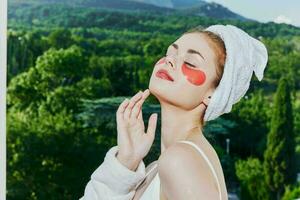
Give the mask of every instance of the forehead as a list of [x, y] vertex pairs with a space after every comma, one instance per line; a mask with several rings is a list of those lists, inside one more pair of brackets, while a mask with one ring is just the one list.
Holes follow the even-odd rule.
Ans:
[[184, 34], [173, 43], [175, 43], [177, 44], [179, 48], [178, 50], [182, 52], [188, 51], [186, 50], [188, 49], [193, 49], [198, 51], [205, 57], [212, 57], [214, 56], [214, 52], [213, 51], [209, 45], [208, 39], [204, 34], [200, 33], [188, 33]]

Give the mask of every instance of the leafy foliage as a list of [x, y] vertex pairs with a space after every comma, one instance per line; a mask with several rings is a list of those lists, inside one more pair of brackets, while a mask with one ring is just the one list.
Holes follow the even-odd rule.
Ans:
[[300, 195], [300, 188], [299, 184], [297, 185], [294, 186], [294, 187], [290, 185], [287, 186], [285, 190], [285, 192], [282, 198], [282, 200], [292, 200], [298, 198]]
[[286, 77], [282, 77], [279, 82], [274, 104], [273, 113], [270, 130], [267, 141], [267, 148], [264, 154], [264, 169], [266, 176], [266, 181], [270, 190], [277, 195], [273, 197], [279, 199], [282, 195], [284, 188], [287, 184], [294, 184], [296, 180], [296, 169], [294, 164], [295, 158], [295, 136], [293, 122], [293, 116], [291, 100], [290, 93], [290, 88], [288, 80]]
[[263, 166], [262, 162], [258, 159], [256, 158], [250, 157], [246, 159], [248, 160], [239, 160], [235, 162], [236, 173], [239, 180], [241, 180], [242, 187], [241, 196], [242, 199], [251, 199], [264, 200], [269, 198], [268, 193], [267, 186], [264, 180]]
[[[79, 199], [91, 174], [101, 163], [108, 149], [116, 143], [116, 133], [115, 112], [121, 101], [141, 89], [146, 89], [155, 63], [164, 54], [169, 44], [178, 38], [185, 31], [200, 24], [204, 27], [218, 23], [229, 23], [243, 28], [251, 35], [259, 38], [268, 46], [269, 60], [262, 83], [254, 79], [246, 96], [234, 106], [232, 112], [210, 122], [205, 126], [204, 133], [216, 150], [220, 158], [229, 188], [235, 187], [238, 180], [242, 187], [242, 196], [257, 199], [268, 198], [268, 192], [261, 190], [265, 184], [273, 186], [273, 182], [254, 182], [259, 179], [263, 180], [262, 167], [263, 153], [267, 145], [267, 133], [284, 133], [277, 131], [293, 120], [296, 134], [300, 132], [300, 103], [299, 99], [300, 67], [300, 29], [289, 25], [269, 23], [260, 23], [252, 21], [222, 20], [205, 17], [180, 15], [169, 13], [159, 12], [155, 15], [151, 12], [130, 12], [56, 4], [43, 4], [37, 1], [32, 1], [9, 9], [8, 44], [8, 79], [7, 108], [8, 187], [7, 195], [9, 199]], [[284, 74], [289, 78], [294, 107], [288, 108], [287, 99], [280, 99], [281, 106], [286, 104], [285, 115], [278, 111], [273, 112], [273, 108], [283, 109], [277, 102], [273, 105], [271, 101], [278, 84], [278, 79]], [[280, 159], [292, 145], [289, 140], [280, 139], [274, 139], [274, 144], [269, 146], [268, 154], [271, 160], [275, 156]], [[151, 113], [160, 113], [160, 108], [155, 98], [151, 95], [143, 107], [145, 126]], [[156, 159], [160, 153], [160, 138], [156, 137], [149, 155], [145, 160], [146, 165]], [[300, 152], [300, 134], [296, 136], [296, 150]], [[230, 154], [226, 154], [226, 139], [230, 139]], [[283, 148], [275, 141], [286, 141]], [[281, 120], [280, 116], [288, 116], [288, 120]], [[288, 115], [292, 110], [295, 111], [293, 116]], [[157, 131], [159, 136], [160, 124], [158, 124]], [[284, 129], [292, 128], [292, 123]], [[275, 167], [270, 166], [270, 174]], [[291, 169], [283, 164], [282, 168]]]

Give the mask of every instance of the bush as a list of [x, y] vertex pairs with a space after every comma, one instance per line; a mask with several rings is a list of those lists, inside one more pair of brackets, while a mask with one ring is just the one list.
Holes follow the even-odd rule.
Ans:
[[296, 185], [298, 186], [293, 186], [289, 185], [286, 187], [285, 188], [285, 192], [281, 200], [294, 200], [298, 198], [300, 198], [300, 184]]

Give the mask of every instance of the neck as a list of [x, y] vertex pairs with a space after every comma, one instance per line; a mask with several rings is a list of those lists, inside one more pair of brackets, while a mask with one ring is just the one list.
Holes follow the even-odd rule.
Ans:
[[170, 146], [180, 140], [185, 140], [191, 136], [200, 137], [204, 137], [202, 133], [202, 126], [200, 122], [200, 117], [199, 113], [196, 113], [191, 110], [185, 110], [169, 104], [161, 104], [161, 153]]

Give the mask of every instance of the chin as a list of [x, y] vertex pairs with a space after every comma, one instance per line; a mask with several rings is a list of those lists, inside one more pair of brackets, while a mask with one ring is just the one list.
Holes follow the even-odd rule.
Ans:
[[[151, 94], [154, 95], [161, 104], [164, 103], [165, 105], [165, 103], [178, 107], [182, 107], [183, 105], [182, 106], [180, 102], [182, 99], [177, 97], [180, 92], [173, 90], [176, 89], [171, 87], [167, 84], [163, 84], [161, 81], [157, 81], [156, 79], [153, 80], [151, 80], [148, 87]], [[166, 80], [162, 80], [163, 82], [167, 82]]]
[[186, 110], [192, 110], [200, 104], [200, 102], [196, 100], [195, 101], [195, 97], [193, 94], [190, 99], [188, 96], [189, 95], [179, 91], [174, 91], [174, 88], [172, 88], [161, 83], [155, 79], [150, 81], [148, 88], [151, 94], [155, 96], [161, 104], [162, 103], [166, 103], [177, 107]]
[[160, 95], [161, 96], [163, 92], [162, 89], [159, 84], [156, 80], [152, 80], [152, 78], [149, 83], [149, 86], [148, 86], [150, 93], [156, 97], [158, 99], [160, 99]]
[[156, 77], [152, 77], [149, 83], [149, 86], [148, 86], [150, 93], [156, 97], [161, 103], [162, 99], [164, 101], [169, 101], [173, 99], [174, 99], [172, 93], [171, 87], [167, 84], [165, 84], [166, 80], [157, 80], [160, 79]]

